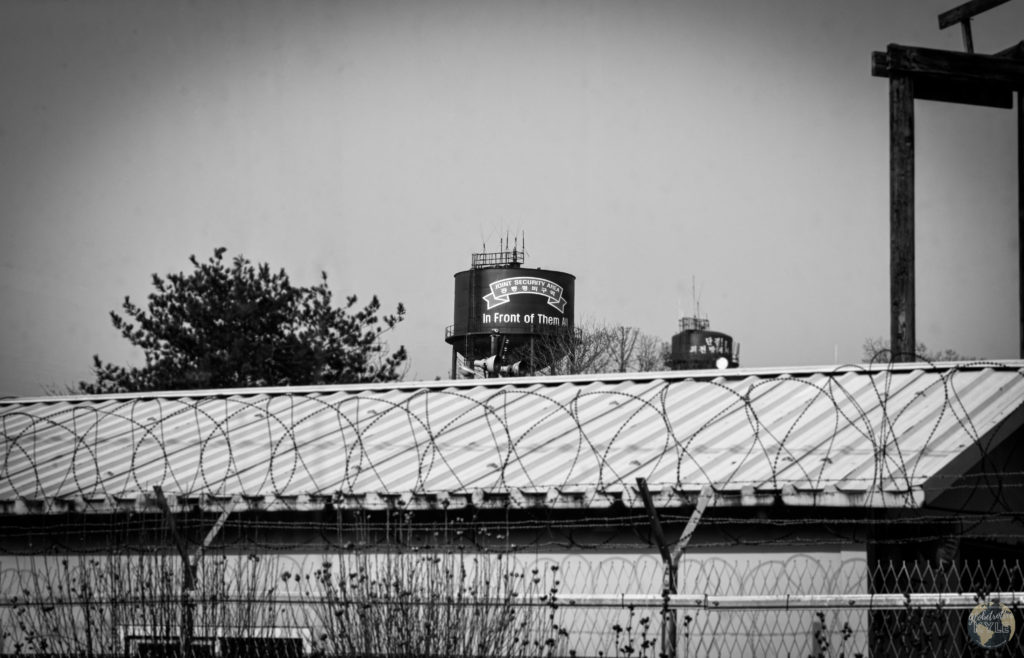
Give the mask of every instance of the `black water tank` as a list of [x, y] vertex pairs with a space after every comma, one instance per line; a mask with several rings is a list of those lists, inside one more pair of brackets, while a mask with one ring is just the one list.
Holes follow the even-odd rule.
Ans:
[[[574, 275], [559, 271], [520, 267], [516, 258], [499, 258], [500, 254], [474, 254], [474, 267], [455, 274], [455, 298], [453, 324], [446, 333], [445, 339], [463, 359], [473, 360], [489, 354], [492, 335], [497, 333], [506, 338], [507, 351], [520, 359], [528, 354], [531, 342], [569, 333], [574, 328]], [[530, 363], [532, 369], [544, 367], [544, 363]]]
[[671, 367], [676, 370], [697, 369], [710, 369], [728, 367], [738, 367], [738, 354], [734, 350], [733, 338], [728, 334], [710, 330], [708, 320], [700, 318], [681, 318], [680, 323], [681, 331], [672, 337], [670, 359]]

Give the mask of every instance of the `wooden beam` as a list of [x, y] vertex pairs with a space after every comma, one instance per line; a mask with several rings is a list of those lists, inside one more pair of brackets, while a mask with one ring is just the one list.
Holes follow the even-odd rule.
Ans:
[[[1012, 87], [975, 81], [966, 82], [941, 78], [929, 75], [910, 75], [914, 80], [914, 90], [915, 98], [924, 100], [959, 103], [1004, 109], [1012, 109], [1014, 91]], [[872, 75], [879, 77], [891, 77], [895, 75], [890, 65], [888, 52], [872, 52]]]
[[1014, 91], [1008, 87], [1003, 88], [975, 83], [947, 81], [938, 81], [932, 78], [914, 79], [914, 99], [944, 102], [948, 102], [1003, 109], [1013, 109]]
[[877, 77], [891, 77], [887, 52], [876, 51], [872, 52], [871, 71], [872, 76]]
[[961, 21], [962, 35], [965, 53], [974, 53], [974, 48], [970, 22], [969, 20]]
[[944, 29], [953, 25], [967, 21], [974, 16], [1005, 3], [1010, 0], [970, 0], [970, 1], [939, 14], [938, 18], [939, 28]]
[[910, 77], [892, 77], [890, 81], [890, 315], [891, 347], [894, 361], [903, 362], [914, 361], [916, 348], [914, 268], [915, 264], [914, 217], [914, 82]]
[[928, 77], [945, 82], [964, 82], [995, 87], [1016, 89], [1024, 87], [1024, 60], [998, 55], [990, 55], [903, 46], [891, 43], [887, 48], [884, 58], [873, 58], [872, 74], [878, 77], [903, 77], [912, 76], [916, 79]]
[[1017, 59], [1024, 59], [1024, 40], [1012, 46], [997, 52], [994, 56], [1001, 57], [1005, 57]]

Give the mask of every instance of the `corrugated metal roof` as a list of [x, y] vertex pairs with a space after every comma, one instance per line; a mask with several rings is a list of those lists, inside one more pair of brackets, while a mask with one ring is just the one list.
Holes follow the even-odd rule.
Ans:
[[574, 506], [637, 505], [635, 478], [645, 477], [661, 505], [684, 504], [707, 486], [716, 493], [715, 504], [766, 504], [776, 500], [801, 505], [907, 506], [921, 504], [925, 487], [970, 465], [965, 455], [980, 455], [1022, 424], [1024, 413], [1024, 361], [956, 364], [665, 373], [142, 394], [0, 400], [0, 511], [20, 513], [147, 507], [157, 484], [179, 504], [217, 505], [234, 495], [262, 508], [320, 508], [328, 499], [339, 505], [379, 506], [398, 496], [409, 506], [491, 504]]

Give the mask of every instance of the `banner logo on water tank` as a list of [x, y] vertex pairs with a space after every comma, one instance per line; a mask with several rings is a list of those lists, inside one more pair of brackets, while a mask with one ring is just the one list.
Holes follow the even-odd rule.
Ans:
[[547, 297], [547, 304], [563, 313], [567, 302], [563, 297], [563, 287], [549, 280], [540, 278], [507, 278], [489, 284], [490, 293], [483, 297], [489, 310], [509, 302], [511, 295], [524, 294], [537, 294]]

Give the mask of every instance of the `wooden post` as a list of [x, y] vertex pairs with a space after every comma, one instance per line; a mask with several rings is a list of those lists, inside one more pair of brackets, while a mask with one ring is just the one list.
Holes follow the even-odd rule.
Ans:
[[891, 347], [893, 360], [900, 362], [914, 361], [916, 349], [914, 269], [915, 269], [914, 245], [914, 97], [913, 82], [910, 76], [897, 76], [890, 77], [890, 293]]
[[970, 23], [972, 17], [1009, 1], [1007, 0], [970, 0], [938, 16], [940, 29], [961, 24], [966, 53], [889, 44], [885, 52], [872, 52], [872, 75], [890, 78], [890, 345], [894, 361], [915, 361], [916, 343], [914, 273], [914, 135], [913, 124], [914, 98], [1011, 109], [1016, 95], [1018, 132], [1018, 196], [1020, 355], [1024, 359], [1024, 107], [1024, 41], [991, 55], [974, 54]]
[[965, 52], [970, 53], [974, 52], [973, 40], [970, 23], [970, 19], [967, 19], [961, 22], [962, 34], [963, 43], [964, 43]]

